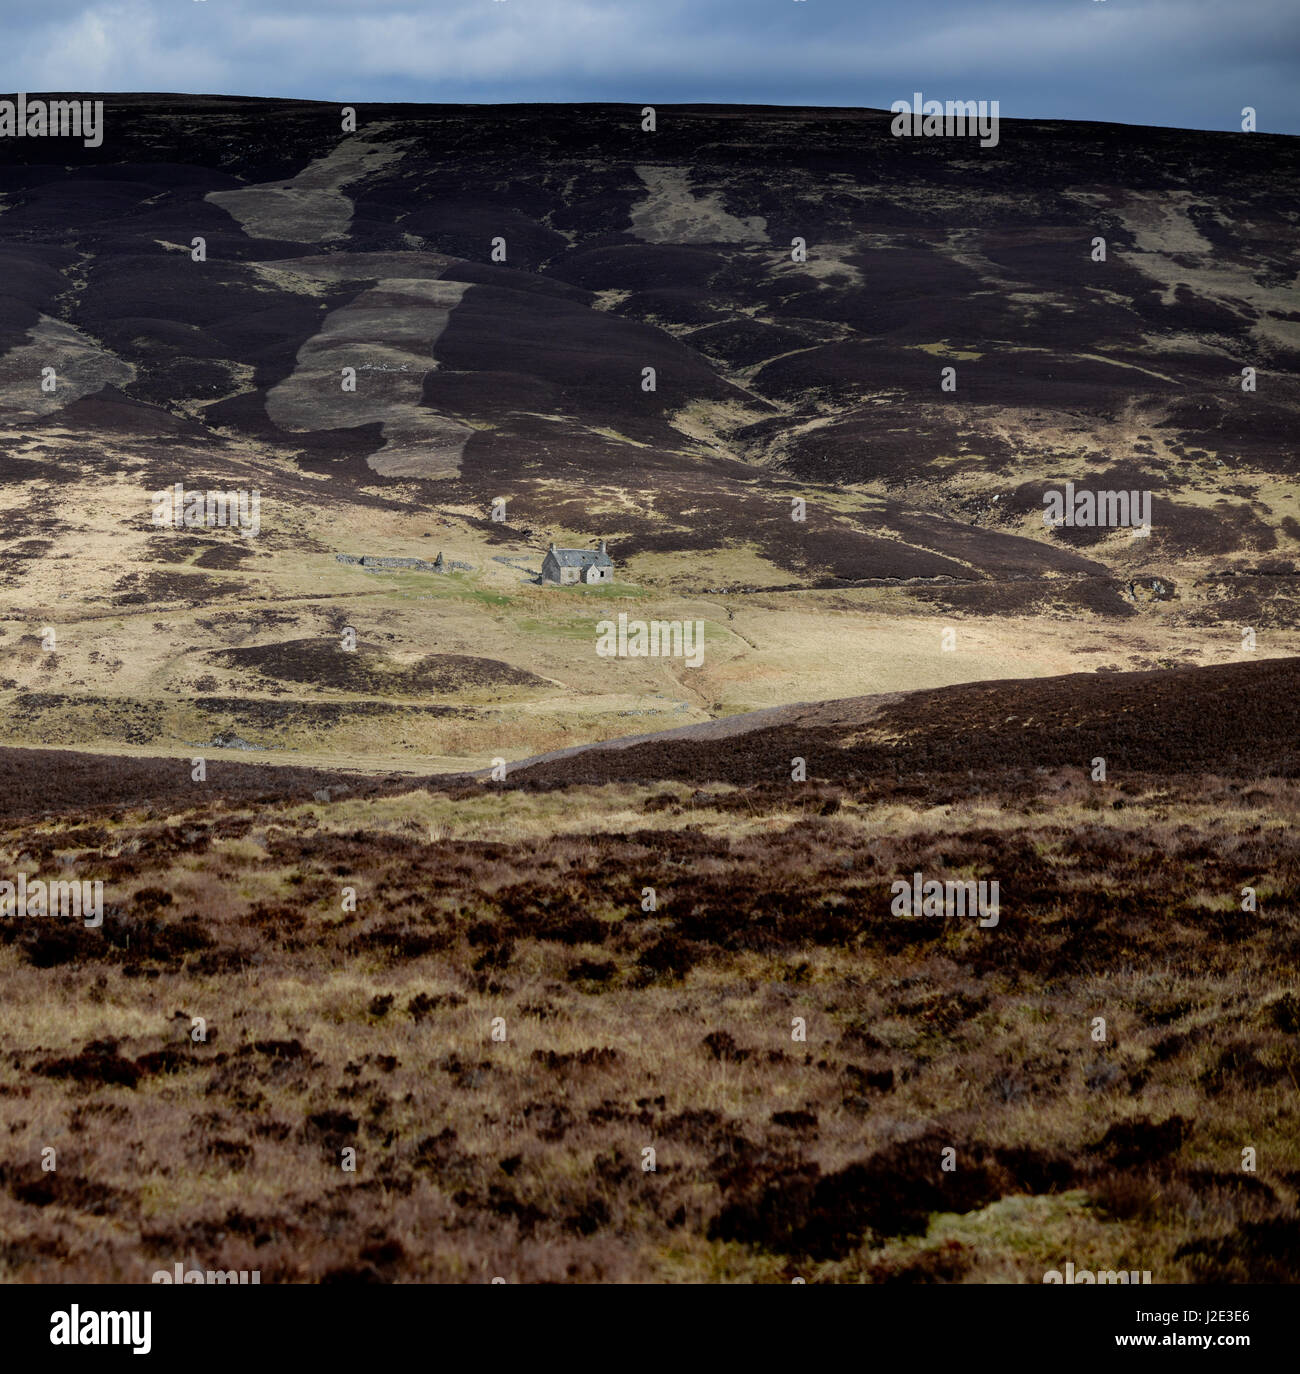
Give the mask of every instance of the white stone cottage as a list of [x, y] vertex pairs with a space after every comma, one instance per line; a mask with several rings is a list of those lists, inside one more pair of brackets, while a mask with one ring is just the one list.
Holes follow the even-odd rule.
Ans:
[[590, 584], [611, 583], [614, 565], [607, 552], [605, 540], [601, 540], [598, 550], [584, 549], [559, 549], [552, 543], [542, 565], [542, 584], [567, 585], [579, 583]]

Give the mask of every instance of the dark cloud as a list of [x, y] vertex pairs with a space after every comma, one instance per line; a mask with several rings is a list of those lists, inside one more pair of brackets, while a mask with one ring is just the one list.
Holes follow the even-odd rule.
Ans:
[[1293, 0], [933, 0], [925, 5], [863, 0], [312, 0], [48, 0], [31, 8], [3, 0], [6, 41], [0, 60], [0, 83], [12, 90], [185, 91], [340, 100], [730, 102], [883, 106], [916, 90], [941, 98], [998, 99], [1003, 116], [1082, 119], [1235, 130], [1245, 105], [1256, 108], [1262, 131], [1300, 133], [1300, 6]]

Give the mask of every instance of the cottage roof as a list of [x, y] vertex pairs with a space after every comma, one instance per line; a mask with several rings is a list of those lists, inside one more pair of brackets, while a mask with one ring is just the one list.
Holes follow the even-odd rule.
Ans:
[[591, 566], [604, 567], [613, 567], [613, 561], [604, 550], [572, 549], [563, 549], [552, 547], [550, 553], [561, 567], [584, 568]]

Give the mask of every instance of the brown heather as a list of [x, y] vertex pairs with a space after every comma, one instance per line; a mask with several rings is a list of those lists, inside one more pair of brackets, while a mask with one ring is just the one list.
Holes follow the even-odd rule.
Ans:
[[[307, 803], [227, 797], [174, 813], [125, 802], [111, 815], [13, 822], [0, 836], [0, 870], [105, 879], [103, 929], [27, 920], [0, 923], [0, 1280], [139, 1280], [182, 1257], [209, 1268], [261, 1269], [263, 1281], [665, 1281], [1036, 1282], [1068, 1258], [1083, 1267], [1151, 1269], [1156, 1282], [1288, 1281], [1300, 1260], [1296, 1126], [1300, 858], [1294, 782], [1152, 777], [1093, 785], [1076, 768], [952, 802], [941, 785], [756, 787], [621, 784], [553, 791], [424, 791]], [[999, 926], [891, 917], [888, 881], [914, 872], [1001, 881]], [[1241, 887], [1258, 887], [1259, 911], [1240, 911]], [[207, 1043], [191, 1042], [193, 1016], [206, 1017]], [[57, 1172], [40, 1170], [43, 1147], [57, 1150]], [[956, 1172], [938, 1168], [945, 1147], [957, 1150]], [[343, 887], [357, 889], [356, 912], [341, 909]]]

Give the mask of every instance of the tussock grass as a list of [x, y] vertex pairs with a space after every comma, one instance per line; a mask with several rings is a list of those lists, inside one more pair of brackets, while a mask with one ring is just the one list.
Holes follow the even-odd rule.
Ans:
[[[0, 1132], [0, 1275], [9, 1280], [144, 1278], [155, 1268], [191, 1254], [209, 1267], [262, 1269], [264, 1283], [366, 1275], [395, 1280], [667, 1281], [1036, 1282], [1053, 1266], [1151, 1269], [1155, 1282], [1276, 1279], [1299, 1232], [1296, 1112], [1300, 858], [1293, 782], [1131, 781], [1115, 809], [1074, 779], [1045, 778], [1038, 793], [953, 800], [820, 785], [764, 789], [665, 785], [342, 798], [332, 803], [225, 803], [157, 819], [137, 810], [88, 830], [69, 819], [0, 833], [0, 863], [105, 878], [104, 933], [8, 921], [0, 932]], [[999, 927], [891, 916], [889, 880], [914, 872], [1000, 878]], [[1260, 910], [1242, 914], [1237, 893], [1253, 883]], [[57, 1173], [39, 1171], [44, 1146], [57, 1149]], [[957, 1150], [954, 1174], [938, 1168], [943, 1147]], [[207, 1042], [191, 1039], [193, 1016], [206, 1018]]]

